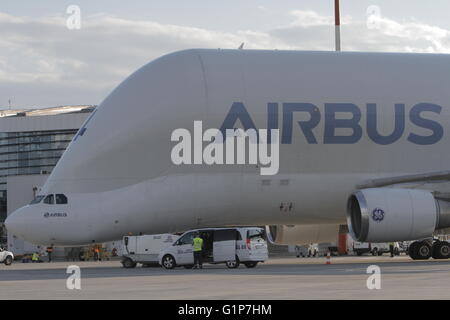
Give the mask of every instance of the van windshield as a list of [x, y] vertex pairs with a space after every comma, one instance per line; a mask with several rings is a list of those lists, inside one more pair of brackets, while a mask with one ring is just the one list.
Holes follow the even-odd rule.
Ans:
[[192, 244], [193, 242], [194, 236], [194, 232], [189, 232], [177, 240], [174, 244], [175, 245], [183, 245]]

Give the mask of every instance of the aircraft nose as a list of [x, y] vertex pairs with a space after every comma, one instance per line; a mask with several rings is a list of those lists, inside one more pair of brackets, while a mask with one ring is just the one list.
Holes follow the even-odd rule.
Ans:
[[10, 215], [9, 215], [5, 221], [5, 224], [7, 231], [13, 234], [18, 235], [26, 234], [26, 220], [24, 217], [23, 209], [18, 209]]

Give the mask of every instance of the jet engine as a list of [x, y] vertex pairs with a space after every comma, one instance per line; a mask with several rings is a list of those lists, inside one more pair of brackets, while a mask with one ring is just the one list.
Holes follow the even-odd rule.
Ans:
[[339, 229], [340, 226], [336, 224], [321, 224], [319, 225], [272, 225], [266, 227], [266, 232], [270, 242], [279, 245], [299, 245], [312, 243], [331, 242], [337, 241]]
[[357, 191], [350, 196], [347, 203], [347, 221], [350, 233], [355, 240], [362, 242], [379, 242], [400, 241], [420, 239], [431, 237], [435, 230], [445, 228], [450, 226], [450, 202], [435, 198], [431, 192], [426, 190], [385, 188], [371, 188]]

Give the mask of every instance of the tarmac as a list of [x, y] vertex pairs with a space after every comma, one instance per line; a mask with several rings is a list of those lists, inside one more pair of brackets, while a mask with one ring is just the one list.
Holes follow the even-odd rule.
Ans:
[[[297, 258], [293, 257], [273, 258], [251, 270], [242, 265], [237, 269], [227, 269], [225, 265], [207, 265], [201, 270], [178, 268], [171, 270], [137, 267], [133, 269], [123, 269], [119, 261], [95, 262], [59, 262], [32, 264], [16, 262], [10, 266], [0, 265], [0, 300], [19, 299], [202, 299], [248, 299], [253, 300], [278, 299], [450, 299], [450, 260], [411, 261], [409, 257], [403, 256], [391, 258], [386, 256], [379, 257], [365, 256], [363, 257], [331, 257], [331, 264], [327, 266], [325, 258]], [[70, 274], [66, 273], [69, 265], [77, 265], [81, 269], [80, 289], [68, 289], [67, 284]], [[380, 268], [380, 281], [374, 280], [374, 275], [367, 270], [373, 264]], [[369, 289], [367, 285], [368, 279], [370, 284], [380, 284], [380, 289]], [[69, 280], [72, 287], [76, 282]]]

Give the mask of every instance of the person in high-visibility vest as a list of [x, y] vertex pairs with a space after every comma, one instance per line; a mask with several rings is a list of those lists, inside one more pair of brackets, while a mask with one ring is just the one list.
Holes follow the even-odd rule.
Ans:
[[32, 255], [32, 259], [31, 259], [33, 263], [35, 263], [39, 262], [39, 254], [36, 252], [35, 251]]
[[200, 236], [199, 233], [196, 233], [192, 243], [193, 245], [194, 264], [194, 268], [202, 268], [202, 254], [203, 244], [203, 240]]

